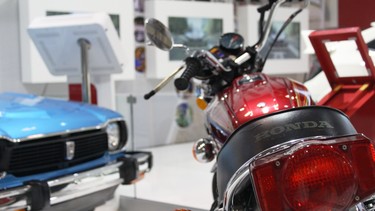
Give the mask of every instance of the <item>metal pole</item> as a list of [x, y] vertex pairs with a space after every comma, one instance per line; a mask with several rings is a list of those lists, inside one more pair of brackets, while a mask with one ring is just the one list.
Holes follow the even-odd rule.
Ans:
[[[133, 151], [135, 150], [134, 135], [134, 112], [133, 107], [136, 102], [136, 97], [132, 96], [134, 95], [129, 95], [127, 98], [127, 102], [129, 103], [130, 107], [130, 125], [131, 143], [131, 150]], [[135, 183], [134, 186], [134, 198], [137, 198], [137, 188]]]
[[82, 102], [89, 103], [91, 103], [91, 97], [90, 80], [88, 66], [88, 50], [90, 49], [90, 45], [91, 46], [89, 41], [83, 38], [80, 38], [78, 41], [79, 44], [81, 49], [81, 61], [82, 81]]

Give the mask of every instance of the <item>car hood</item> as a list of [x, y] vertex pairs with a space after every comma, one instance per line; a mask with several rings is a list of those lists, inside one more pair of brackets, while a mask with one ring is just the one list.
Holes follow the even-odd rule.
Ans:
[[0, 93], [0, 137], [16, 141], [20, 139], [35, 137], [42, 135], [81, 130], [85, 128], [90, 128], [103, 125], [110, 119], [118, 118], [122, 118], [122, 116], [116, 112], [103, 108], [88, 104], [68, 101], [64, 100], [47, 98], [33, 95], [10, 93]]

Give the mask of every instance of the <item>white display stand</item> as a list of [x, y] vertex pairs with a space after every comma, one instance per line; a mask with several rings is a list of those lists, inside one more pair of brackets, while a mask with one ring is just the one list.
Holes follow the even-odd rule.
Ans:
[[[90, 89], [91, 75], [102, 75], [103, 78], [108, 79], [108, 75], [114, 73], [121, 73], [124, 65], [124, 58], [119, 38], [114, 26], [108, 14], [104, 13], [84, 13], [80, 14], [73, 14], [43, 17], [37, 18], [31, 23], [28, 29], [29, 34], [48, 68], [49, 72], [54, 75], [66, 75], [70, 77], [82, 77], [82, 98], [84, 102], [90, 103], [91, 96]], [[98, 96], [99, 99], [104, 98], [108, 102], [108, 94]], [[101, 84], [100, 80], [96, 84]]]
[[[118, 80], [131, 80], [135, 78], [134, 51], [135, 42], [134, 39], [134, 22], [133, 24], [134, 14], [133, 1], [115, 0], [96, 0], [93, 4], [92, 0], [24, 0], [19, 1], [21, 54], [22, 76], [22, 82], [27, 83], [54, 83], [58, 82], [63, 83], [67, 82], [67, 77], [54, 75], [49, 72], [35, 46], [31, 41], [27, 33], [27, 28], [34, 18], [46, 16], [48, 12], [57, 13], [77, 13], [100, 12], [104, 12], [118, 17], [118, 29], [121, 41], [121, 45], [120, 45], [124, 52], [124, 71], [121, 73], [112, 74], [109, 80], [113, 81]], [[114, 97], [111, 101], [111, 108], [115, 103]]]
[[[223, 32], [234, 32], [234, 9], [232, 3], [212, 2], [182, 1], [176, 1], [159, 0], [155, 1], [145, 1], [145, 18], [156, 18], [167, 26], [168, 26], [168, 18], [171, 17], [196, 18], [222, 19], [222, 25]], [[148, 46], [146, 49], [146, 56], [147, 78], [163, 78], [167, 76], [183, 63], [180, 61], [169, 61], [169, 52], [163, 51], [153, 46]], [[176, 44], [179, 44], [176, 40]]]
[[[303, 37], [300, 32], [309, 28], [309, 16], [308, 9], [305, 9], [294, 18], [293, 22], [299, 23], [299, 48], [295, 50], [299, 51], [299, 58], [277, 59], [268, 59], [266, 63], [264, 68], [264, 72], [268, 74], [288, 74], [305, 73], [309, 71], [309, 64], [308, 55], [304, 54], [303, 51], [306, 47], [303, 41]], [[257, 9], [260, 5], [254, 5], [251, 4], [247, 5], [243, 5], [239, 6], [237, 11], [238, 17], [237, 19], [238, 23], [238, 32], [244, 36], [245, 41], [247, 45], [251, 45], [255, 44], [258, 40], [258, 35], [259, 18], [260, 16]], [[275, 11], [274, 17], [274, 21], [284, 22], [291, 14], [298, 9], [294, 7], [282, 7]]]

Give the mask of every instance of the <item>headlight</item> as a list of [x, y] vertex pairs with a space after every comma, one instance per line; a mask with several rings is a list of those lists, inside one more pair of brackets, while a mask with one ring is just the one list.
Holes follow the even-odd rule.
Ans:
[[120, 132], [120, 128], [118, 124], [116, 123], [111, 123], [107, 126], [106, 130], [108, 138], [108, 149], [111, 151], [118, 150], [120, 145], [120, 137], [121, 133]]

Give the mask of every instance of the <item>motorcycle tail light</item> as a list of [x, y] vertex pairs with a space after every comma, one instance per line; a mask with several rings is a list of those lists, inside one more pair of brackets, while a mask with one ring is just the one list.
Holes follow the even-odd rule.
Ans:
[[264, 154], [259, 156], [250, 163], [250, 169], [255, 190], [258, 202], [263, 211], [292, 210], [344, 210], [364, 199], [372, 195], [375, 191], [375, 154], [374, 143], [362, 135], [354, 135], [345, 137], [328, 139], [300, 140], [276, 147]]

